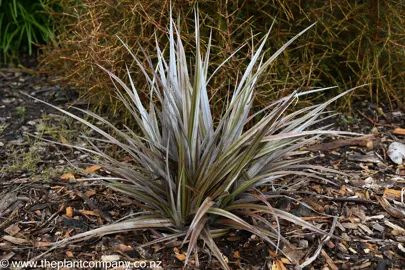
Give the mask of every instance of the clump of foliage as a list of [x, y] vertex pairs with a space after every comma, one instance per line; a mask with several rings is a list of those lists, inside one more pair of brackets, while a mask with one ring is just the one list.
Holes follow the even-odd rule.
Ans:
[[47, 0], [7, 0], [9, 1], [0, 0], [0, 50], [2, 51], [4, 63], [17, 58], [20, 51], [27, 51], [30, 56], [33, 52], [33, 45], [46, 43], [53, 38], [53, 31], [50, 20], [50, 17], [47, 11], [50, 7]]
[[[121, 130], [94, 112], [77, 109], [112, 129], [108, 133], [80, 117], [55, 106], [52, 106], [88, 126], [104, 138], [85, 137], [92, 148], [72, 146], [100, 157], [104, 168], [112, 173], [113, 177], [99, 177], [94, 179], [105, 181], [108, 186], [135, 199], [142, 210], [137, 217], [80, 234], [61, 241], [57, 245], [80, 241], [93, 237], [136, 229], [155, 229], [164, 233], [153, 243], [179, 238], [188, 243], [187, 262], [193, 253], [198, 260], [197, 245], [203, 241], [220, 262], [223, 268], [229, 268], [213, 238], [223, 235], [232, 229], [246, 230], [258, 236], [277, 249], [281, 243], [290, 245], [281, 235], [279, 219], [284, 219], [313, 232], [324, 233], [316, 226], [274, 206], [274, 194], [261, 188], [270, 185], [273, 191], [281, 191], [289, 187], [276, 185], [277, 180], [294, 176], [303, 176], [329, 182], [318, 171], [327, 169], [305, 164], [307, 157], [297, 158], [300, 148], [311, 143], [323, 134], [338, 134], [342, 132], [328, 130], [328, 126], [313, 128], [313, 124], [319, 124], [327, 106], [345, 93], [324, 103], [303, 108], [288, 114], [287, 109], [301, 96], [326, 89], [321, 89], [291, 94], [268, 105], [264, 110], [251, 113], [260, 78], [279, 56], [285, 53], [285, 48], [305, 33], [308, 28], [288, 41], [271, 55], [264, 49], [270, 33], [266, 34], [258, 46], [252, 45], [249, 62], [239, 78], [233, 78], [235, 87], [232, 94], [226, 99], [224, 109], [217, 122], [213, 119], [212, 103], [218, 96], [209, 94], [212, 82], [232, 55], [211, 72], [210, 53], [213, 46], [210, 37], [203, 55], [199, 26], [199, 18], [195, 17], [195, 53], [192, 61], [186, 54], [181, 34], [171, 19], [168, 31], [168, 45], [161, 49], [159, 37], [155, 38], [156, 50], [156, 66], [149, 57], [145, 56], [147, 68], [121, 39], [123, 45], [133, 58], [133, 62], [144, 75], [149, 90], [146, 97], [149, 101], [143, 102], [132, 78], [132, 65], [126, 68], [129, 84], [127, 84], [111, 71], [101, 66], [116, 87], [115, 93], [138, 125], [140, 134], [126, 127]], [[113, 145], [132, 158], [132, 162], [120, 162], [95, 145], [100, 142]], [[257, 116], [261, 119], [256, 122], [252, 120]]]
[[[299, 40], [298, 45], [288, 52], [284, 53], [264, 72], [257, 96], [258, 104], [263, 107], [275, 98], [291, 93], [296, 89], [310, 89], [332, 85], [340, 86], [331, 94], [336, 94], [342, 89], [346, 89], [363, 84], [369, 84], [368, 88], [360, 89], [350, 95], [362, 99], [367, 98], [379, 101], [400, 103], [404, 100], [405, 86], [404, 65], [405, 2], [393, 0], [379, 1], [324, 1], [320, 0], [288, 1], [272, 1], [256, 0], [252, 1], [172, 0], [175, 10], [182, 14], [179, 23], [182, 28], [182, 40], [190, 40], [194, 30], [192, 14], [193, 5], [197, 2], [204, 24], [215, 30], [212, 39], [215, 45], [211, 49], [213, 66], [218, 65], [232, 52], [250, 39], [252, 28], [255, 33], [265, 33], [273, 20], [277, 18], [277, 28], [271, 35], [269, 47], [276, 48], [282, 46], [285, 42], [312, 22], [319, 22], [312, 31]], [[113, 71], [128, 84], [130, 80], [126, 74], [125, 62], [129, 61], [131, 57], [127, 51], [113, 36], [118, 35], [134, 46], [132, 51], [141, 61], [145, 60], [136, 44], [140, 43], [145, 50], [149, 52], [152, 59], [157, 59], [152, 49], [155, 29], [164, 34], [168, 19], [169, 0], [152, 0], [135, 2], [128, 0], [123, 0], [111, 5], [110, 1], [72, 0], [62, 0], [63, 12], [55, 15], [63, 26], [58, 33], [59, 39], [58, 47], [50, 46], [44, 48], [43, 68], [57, 74], [59, 79], [77, 88], [84, 98], [89, 98], [98, 106], [106, 105], [114, 112], [123, 105], [113, 98], [114, 94], [111, 90], [111, 83], [95, 66], [96, 62]], [[213, 92], [235, 87], [234, 81], [230, 79], [241, 75], [239, 67], [246, 68], [249, 62], [248, 58], [250, 47], [246, 46], [225, 64], [211, 83]], [[185, 44], [186, 55], [193, 53], [193, 44]], [[144, 91], [145, 81], [137, 81], [135, 86]], [[208, 43], [208, 34], [206, 30], [202, 34], [202, 43]], [[223, 105], [224, 100], [217, 100], [216, 114]], [[159, 42], [164, 42], [164, 35], [159, 33]], [[261, 35], [255, 35], [254, 39], [257, 43]], [[346, 105], [350, 104], [350, 99], [346, 99]]]

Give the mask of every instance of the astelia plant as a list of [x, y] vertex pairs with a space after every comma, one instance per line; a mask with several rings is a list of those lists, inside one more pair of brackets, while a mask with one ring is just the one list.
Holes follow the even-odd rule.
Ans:
[[[315, 178], [319, 180], [331, 182], [314, 171], [323, 169], [312, 165], [305, 165], [306, 157], [291, 159], [292, 155], [324, 134], [337, 134], [342, 132], [329, 130], [329, 125], [319, 127], [327, 106], [345, 93], [322, 104], [310, 106], [291, 113], [286, 112], [298, 97], [326, 89], [320, 89], [302, 93], [294, 93], [271, 104], [263, 110], [252, 113], [251, 110], [259, 77], [290, 44], [310, 28], [305, 29], [279, 49], [268, 59], [264, 58], [266, 40], [270, 32], [265, 35], [261, 43], [252, 54], [250, 63], [237, 81], [237, 86], [229, 98], [227, 105], [218, 121], [214, 122], [210, 104], [209, 88], [211, 79], [219, 69], [221, 65], [208, 75], [211, 42], [207, 44], [205, 57], [200, 47], [199, 20], [196, 14], [195, 33], [196, 44], [195, 61], [192, 68], [188, 67], [189, 60], [185, 54], [179, 31], [171, 20], [168, 31], [169, 44], [166, 52], [161, 50], [156, 39], [157, 62], [146, 68], [134, 55], [134, 60], [146, 78], [150, 89], [148, 105], [143, 104], [131, 80], [129, 86], [111, 72], [100, 66], [111, 78], [116, 86], [118, 96], [132, 115], [139, 128], [139, 133], [126, 127], [121, 130], [94, 112], [77, 109], [109, 127], [110, 133], [71, 113], [54, 107], [88, 126], [103, 137], [102, 142], [115, 145], [132, 158], [133, 162], [120, 162], [98, 148], [96, 144], [100, 139], [86, 137], [91, 148], [75, 147], [99, 156], [102, 161], [102, 166], [114, 176], [93, 178], [105, 181], [106, 185], [135, 199], [141, 209], [137, 217], [73, 236], [57, 243], [57, 245], [80, 241], [99, 236], [137, 229], [153, 229], [164, 232], [154, 243], [180, 237], [187, 246], [186, 265], [193, 253], [198, 264], [198, 244], [204, 242], [225, 269], [230, 268], [213, 239], [233, 229], [249, 231], [278, 249], [281, 242], [285, 240], [280, 233], [279, 219], [283, 219], [317, 233], [325, 233], [316, 226], [274, 206], [268, 201], [274, 197], [274, 192], [281, 189], [274, 185], [272, 193], [263, 191], [260, 187], [273, 185], [278, 179], [295, 175]], [[263, 213], [273, 217], [265, 219]], [[319, 128], [312, 128], [316, 123]]]

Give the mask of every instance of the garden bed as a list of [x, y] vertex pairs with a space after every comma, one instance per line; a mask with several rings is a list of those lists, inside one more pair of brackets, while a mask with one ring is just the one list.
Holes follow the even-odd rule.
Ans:
[[[116, 221], [139, 211], [134, 200], [110, 190], [95, 182], [88, 183], [79, 179], [97, 174], [108, 175], [91, 155], [66, 147], [53, 144], [42, 139], [74, 144], [83, 143], [79, 135], [83, 127], [47, 106], [32, 99], [27, 94], [67, 109], [74, 103], [78, 106], [86, 107], [71, 90], [63, 91], [46, 76], [37, 77], [18, 69], [0, 69], [0, 258], [12, 261], [29, 261], [47, 251], [52, 242]], [[405, 209], [401, 199], [401, 190], [405, 185], [405, 167], [393, 164], [386, 153], [389, 144], [393, 141], [405, 142], [405, 136], [391, 134], [395, 128], [405, 128], [405, 111], [400, 108], [379, 107], [366, 102], [354, 104], [351, 115], [342, 114], [335, 117], [335, 129], [357, 132], [368, 135], [363, 142], [354, 142], [347, 138], [343, 139], [344, 146], [321, 144], [342, 139], [329, 137], [320, 142], [323, 149], [313, 149], [307, 153], [314, 157], [313, 164], [341, 171], [346, 175], [324, 173], [331, 183], [304, 178], [296, 180], [287, 193], [274, 193], [280, 197], [270, 203], [317, 225], [325, 231], [330, 231], [330, 235], [318, 235], [286, 222], [281, 222], [282, 234], [296, 249], [283, 248], [284, 253], [302, 263], [316, 257], [307, 269], [403, 269], [405, 262]], [[139, 247], [161, 233], [157, 231], [134, 231], [86, 241], [55, 249], [40, 258], [49, 260], [81, 260], [85, 261], [108, 260], [159, 262], [164, 269], [182, 269], [186, 250], [176, 238], [169, 243]], [[250, 233], [235, 231], [216, 241], [233, 269], [294, 269], [292, 265], [272, 248]], [[199, 260], [200, 268], [217, 269], [219, 265], [213, 256], [209, 256], [201, 250]], [[292, 231], [300, 232], [300, 237], [288, 237]], [[287, 186], [290, 180], [282, 178], [278, 183]], [[195, 262], [193, 258], [189, 265], [192, 269]], [[269, 187], [262, 188], [269, 193]], [[304, 206], [309, 205], [315, 212]]]

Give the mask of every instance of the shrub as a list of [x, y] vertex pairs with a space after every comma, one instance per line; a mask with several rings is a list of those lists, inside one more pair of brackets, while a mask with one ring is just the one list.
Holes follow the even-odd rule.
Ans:
[[[128, 85], [112, 72], [101, 66], [116, 87], [116, 94], [134, 119], [140, 130], [139, 134], [128, 128], [121, 130], [97, 114], [82, 109], [78, 110], [111, 128], [111, 134], [71, 113], [57, 107], [53, 107], [85, 124], [101, 135], [103, 139], [86, 137], [91, 149], [75, 147], [101, 157], [104, 168], [115, 176], [94, 178], [104, 180], [108, 186], [137, 200], [141, 209], [138, 217], [76, 235], [61, 241], [57, 245], [86, 240], [93, 237], [136, 229], [158, 229], [170, 234], [155, 241], [163, 241], [175, 238], [182, 238], [184, 243], [188, 242], [187, 262], [192, 253], [196, 254], [198, 241], [203, 241], [220, 262], [223, 268], [229, 268], [213, 239], [224, 234], [231, 229], [242, 229], [257, 235], [277, 249], [284, 240], [280, 233], [280, 226], [274, 227], [273, 223], [281, 219], [287, 220], [314, 232], [323, 233], [319, 228], [285, 211], [275, 208], [273, 203], [274, 195], [261, 189], [265, 185], [273, 186], [274, 190], [280, 191], [286, 188], [275, 185], [278, 179], [294, 175], [310, 177], [331, 182], [312, 170], [328, 170], [320, 167], [302, 164], [308, 157], [290, 159], [291, 155], [323, 134], [336, 134], [345, 132], [330, 131], [327, 125], [308, 131], [314, 124], [319, 124], [325, 108], [344, 93], [322, 104], [307, 107], [288, 114], [287, 109], [301, 96], [326, 89], [321, 89], [300, 93], [293, 93], [267, 106], [265, 110], [250, 114], [260, 77], [275, 60], [295, 40], [306, 32], [307, 28], [287, 42], [267, 59], [268, 50], [263, 49], [270, 33], [265, 35], [258, 47], [252, 47], [250, 61], [241, 76], [237, 79], [233, 93], [226, 101], [226, 106], [217, 123], [213, 118], [212, 101], [218, 96], [209, 94], [210, 82], [226, 62], [222, 63], [211, 74], [209, 58], [212, 45], [208, 42], [205, 56], [202, 52], [198, 16], [195, 27], [195, 49], [194, 64], [190, 65], [180, 33], [171, 21], [168, 33], [168, 45], [163, 50], [159, 46], [159, 40], [156, 36], [156, 66], [146, 57], [149, 68], [145, 67], [122, 40], [123, 45], [133, 57], [134, 62], [145, 76], [149, 89], [146, 105], [141, 100], [132, 78], [132, 68], [126, 68], [130, 83]], [[130, 163], [122, 163], [95, 146], [100, 142], [116, 145], [134, 160]], [[260, 121], [252, 123], [254, 117], [259, 115]], [[261, 213], [271, 215], [270, 219], [264, 218]]]
[[46, 43], [53, 38], [53, 31], [51, 25], [49, 15], [45, 12], [49, 9], [48, 2], [50, 1], [34, 0], [13, 0], [11, 1], [0, 1], [0, 49], [3, 54], [4, 62], [8, 62], [8, 59], [12, 60], [17, 58], [20, 51], [26, 51], [31, 55], [33, 51], [33, 45], [35, 44]]
[[[266, 32], [273, 20], [277, 17], [276, 30], [272, 32], [269, 44], [269, 48], [278, 48], [306, 26], [313, 22], [319, 22], [312, 31], [299, 40], [299, 45], [282, 54], [263, 74], [257, 95], [257, 104], [263, 107], [276, 98], [284, 96], [298, 89], [310, 89], [335, 85], [340, 86], [330, 93], [335, 95], [345, 89], [368, 83], [369, 88], [364, 88], [350, 94], [350, 96], [377, 101], [403, 103], [405, 90], [403, 35], [405, 31], [405, 2], [393, 0], [381, 1], [320, 1], [269, 1], [259, 0], [249, 1], [173, 0], [174, 7], [181, 13], [182, 40], [186, 42], [185, 50], [187, 55], [193, 52], [193, 45], [187, 42], [192, 37], [194, 29], [191, 13], [193, 5], [197, 2], [205, 24], [215, 30], [212, 37], [213, 43], [211, 50], [213, 67], [218, 66], [228, 55], [250, 39], [252, 30], [259, 35], [254, 36], [255, 43]], [[58, 79], [77, 88], [84, 98], [89, 98], [98, 108], [105, 104], [114, 113], [123, 105], [114, 98], [110, 81], [96, 68], [95, 63], [100, 63], [108, 69], [113, 71], [128, 84], [125, 65], [132, 58], [127, 51], [113, 36], [118, 35], [132, 45], [140, 43], [153, 59], [154, 31], [158, 29], [160, 43], [164, 41], [164, 26], [168, 21], [169, 0], [152, 0], [135, 2], [127, 0], [119, 1], [113, 5], [107, 0], [100, 1], [82, 0], [62, 0], [63, 12], [55, 15], [60, 23], [58, 47], [52, 45], [45, 47], [42, 62], [43, 70], [58, 75]], [[211, 92], [235, 87], [233, 78], [242, 75], [238, 72], [247, 66], [250, 47], [246, 46], [224, 65], [211, 83]], [[144, 80], [134, 81], [140, 92], [147, 91]], [[221, 110], [224, 100], [217, 100], [215, 104], [214, 115]], [[143, 63], [145, 61], [138, 47], [134, 45], [133, 52]], [[202, 43], [208, 43], [208, 31], [202, 32]], [[350, 105], [349, 97], [345, 104]]]

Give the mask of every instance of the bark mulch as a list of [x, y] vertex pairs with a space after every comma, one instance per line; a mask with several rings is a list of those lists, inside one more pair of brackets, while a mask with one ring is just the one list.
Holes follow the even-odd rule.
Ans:
[[[326, 183], [303, 177], [295, 179], [283, 179], [276, 184], [289, 186], [288, 191], [273, 193], [281, 197], [269, 203], [292, 213], [330, 233], [326, 235], [318, 235], [286, 222], [280, 221], [280, 227], [284, 237], [291, 243], [291, 247], [281, 247], [286, 255], [308, 265], [306, 269], [405, 269], [405, 166], [392, 163], [386, 151], [392, 142], [405, 143], [405, 135], [401, 133], [401, 128], [405, 128], [405, 110], [362, 102], [356, 105], [351, 114], [336, 116], [335, 128], [366, 134], [358, 138], [326, 138], [308, 149], [301, 149], [313, 158], [313, 166], [321, 165], [345, 173], [341, 175], [326, 172], [322, 175], [330, 180]], [[133, 199], [120, 195], [94, 182], [89, 183], [79, 179], [97, 174], [108, 174], [91, 155], [40, 140], [42, 138], [64, 143], [83, 143], [78, 132], [82, 126], [57, 113], [49, 107], [37, 102], [22, 93], [28, 94], [65, 108], [78, 98], [70, 91], [63, 90], [44, 76], [36, 77], [17, 69], [1, 69], [0, 78], [0, 258], [12, 261], [28, 261], [47, 251], [52, 242], [114, 222], [139, 211]], [[55, 260], [112, 261], [116, 260], [154, 262], [166, 269], [182, 269], [185, 250], [179, 239], [163, 244], [139, 247], [145, 243], [154, 239], [161, 232], [153, 231], [132, 231], [74, 244], [48, 252], [40, 259]], [[252, 234], [240, 231], [235, 231], [216, 242], [233, 269], [298, 269], [282, 255]], [[219, 264], [201, 249], [199, 261], [201, 269], [217, 269]], [[272, 192], [271, 186], [265, 186], [262, 191]], [[192, 260], [189, 267], [194, 268]]]

